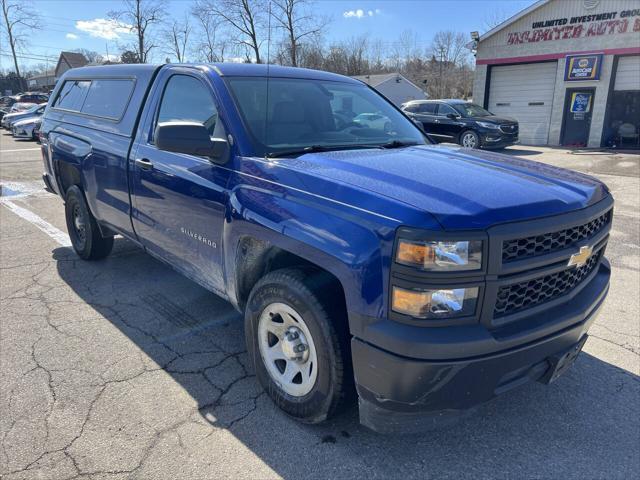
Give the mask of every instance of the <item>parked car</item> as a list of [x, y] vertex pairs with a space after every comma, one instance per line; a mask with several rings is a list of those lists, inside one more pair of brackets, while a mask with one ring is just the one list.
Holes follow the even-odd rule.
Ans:
[[19, 138], [37, 140], [38, 129], [37, 128], [41, 123], [41, 115], [36, 117], [29, 117], [25, 119], [13, 122], [11, 127], [13, 138]]
[[[15, 112], [6, 114], [2, 119], [0, 123], [3, 128], [7, 129], [11, 129], [13, 123], [22, 120], [33, 117], [38, 117], [42, 115], [45, 111], [46, 105], [34, 105], [28, 106], [28, 104], [15, 104], [14, 107], [17, 105], [21, 105], [20, 110]], [[27, 107], [29, 108], [24, 108], [23, 105]]]
[[47, 94], [38, 92], [25, 92], [10, 96], [6, 96], [0, 97], [0, 111], [6, 113], [10, 110], [13, 105], [17, 103], [21, 103], [40, 104], [47, 103], [49, 97]]
[[16, 95], [12, 98], [15, 98], [16, 102], [22, 102], [38, 104], [43, 104], [48, 102], [49, 95], [39, 92], [24, 92]]
[[[586, 175], [492, 152], [434, 146], [420, 129], [381, 95], [355, 79], [320, 71], [253, 64], [92, 66], [67, 71], [59, 81], [42, 121], [41, 135], [46, 185], [64, 199], [65, 217], [73, 248], [82, 259], [95, 260], [109, 256], [118, 233], [243, 311], [248, 355], [258, 380], [277, 406], [302, 422], [315, 423], [327, 419], [357, 395], [361, 422], [376, 430], [410, 432], [453, 420], [484, 401], [531, 381], [549, 383], [573, 365], [609, 289], [610, 266], [604, 255], [612, 220], [613, 199], [604, 183]], [[347, 104], [358, 115], [380, 114], [392, 125], [335, 124], [335, 112]], [[588, 381], [567, 386], [576, 389], [594, 388]]]
[[392, 124], [389, 118], [378, 113], [362, 113], [353, 118], [353, 122], [360, 124], [367, 127], [386, 131], [390, 131], [392, 127]]
[[502, 148], [517, 143], [519, 131], [518, 123], [515, 119], [495, 116], [487, 110], [475, 104], [460, 100], [418, 100], [405, 103], [401, 107], [404, 112], [422, 126], [424, 130], [437, 142], [449, 142], [456, 143], [468, 148], [482, 148], [489, 149]]
[[17, 113], [26, 111], [37, 106], [38, 106], [38, 104], [26, 102], [18, 102], [13, 104], [9, 111], [9, 113]]

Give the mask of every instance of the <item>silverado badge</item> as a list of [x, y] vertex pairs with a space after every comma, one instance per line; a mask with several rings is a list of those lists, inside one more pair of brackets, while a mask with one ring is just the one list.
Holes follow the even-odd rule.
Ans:
[[586, 263], [591, 256], [593, 251], [593, 248], [589, 246], [582, 246], [579, 251], [571, 256], [568, 262], [567, 266], [571, 267], [572, 266], [580, 267], [586, 264]]

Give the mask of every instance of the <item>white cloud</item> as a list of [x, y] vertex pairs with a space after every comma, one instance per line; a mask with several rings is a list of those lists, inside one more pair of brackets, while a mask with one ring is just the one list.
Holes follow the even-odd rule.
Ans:
[[372, 17], [378, 15], [382, 13], [380, 9], [367, 10], [359, 9], [352, 9], [354, 10], [343, 11], [343, 18], [352, 18], [361, 19], [365, 17]]
[[110, 19], [96, 18], [97, 19], [76, 22], [76, 29], [87, 33], [91, 36], [111, 40], [119, 39], [121, 34], [130, 34], [133, 26], [122, 23]]
[[66, 38], [71, 40], [75, 40], [79, 38], [78, 35], [71, 33], [67, 33], [65, 36]]

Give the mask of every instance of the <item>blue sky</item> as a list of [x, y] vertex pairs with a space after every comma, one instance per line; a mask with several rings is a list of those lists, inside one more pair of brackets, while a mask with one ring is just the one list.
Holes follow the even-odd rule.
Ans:
[[[402, 0], [388, 1], [364, 0], [319, 0], [314, 6], [318, 14], [329, 16], [332, 20], [325, 33], [328, 41], [369, 33], [372, 39], [379, 38], [387, 44], [394, 43], [403, 30], [410, 29], [418, 34], [421, 46], [427, 46], [437, 30], [453, 30], [467, 32], [475, 30], [484, 31], [488, 20], [511, 15], [532, 4], [534, 0], [420, 0], [406, 1]], [[43, 28], [33, 34], [23, 55], [30, 55], [38, 58], [22, 58], [23, 64], [44, 63], [44, 57], [48, 57], [53, 65], [60, 51], [78, 48], [84, 48], [102, 53], [114, 53], [131, 38], [127, 33], [114, 28], [100, 19], [106, 19], [109, 11], [118, 9], [122, 5], [116, 0], [33, 0], [34, 8], [38, 10], [44, 19]], [[173, 0], [168, 3], [171, 17], [180, 18], [192, 2], [187, 0]], [[9, 67], [10, 59], [3, 55], [2, 66]], [[165, 55], [158, 51], [155, 55], [155, 60], [162, 60]]]

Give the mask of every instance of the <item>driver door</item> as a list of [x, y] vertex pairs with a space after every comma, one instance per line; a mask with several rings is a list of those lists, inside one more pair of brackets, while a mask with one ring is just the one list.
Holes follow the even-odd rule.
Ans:
[[[443, 103], [438, 104], [437, 117], [437, 127], [438, 134], [448, 141], [457, 142], [458, 135], [459, 135], [463, 128], [463, 124], [459, 119], [459, 113], [454, 110], [451, 106]], [[455, 115], [457, 118], [451, 118], [446, 115]]]
[[138, 147], [133, 149], [130, 164], [134, 228], [141, 242], [149, 252], [165, 260], [186, 275], [218, 292], [224, 292], [221, 249], [222, 231], [227, 197], [226, 186], [228, 182], [230, 170], [214, 163], [208, 158], [159, 150], [154, 143], [153, 134], [158, 123], [170, 121], [196, 121], [206, 126], [212, 136], [225, 136], [213, 93], [213, 89], [205, 77], [189, 68], [166, 70], [164, 81], [159, 83], [163, 94], [156, 96], [154, 108], [147, 115], [144, 127], [140, 129]]

